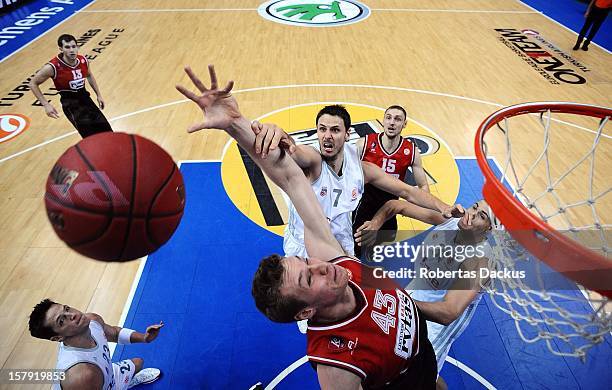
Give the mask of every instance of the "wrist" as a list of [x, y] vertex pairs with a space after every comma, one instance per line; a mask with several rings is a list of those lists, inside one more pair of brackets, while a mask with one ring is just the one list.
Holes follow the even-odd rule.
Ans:
[[127, 328], [123, 328], [119, 331], [118, 338], [118, 344], [132, 344], [132, 339], [131, 341], [132, 336], [135, 332], [134, 330]]
[[383, 223], [383, 221], [379, 218], [375, 216], [375, 217], [372, 218], [369, 229], [367, 230], [379, 230]]
[[250, 121], [241, 115], [237, 117], [230, 123], [230, 124], [228, 129], [226, 129], [230, 135], [238, 133], [245, 131], [251, 131], [250, 128]]

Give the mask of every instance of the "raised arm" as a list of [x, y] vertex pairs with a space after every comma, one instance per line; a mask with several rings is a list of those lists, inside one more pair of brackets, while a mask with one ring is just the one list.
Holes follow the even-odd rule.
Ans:
[[447, 220], [439, 211], [424, 208], [403, 200], [389, 200], [384, 204], [370, 221], [365, 221], [357, 230], [355, 234], [355, 241], [360, 246], [373, 244], [377, 232], [386, 221], [396, 215], [402, 215], [411, 218], [433, 225], [441, 224]]
[[309, 255], [323, 259], [330, 259], [344, 254], [342, 249], [332, 234], [328, 223], [305, 175], [293, 159], [287, 158], [284, 149], [276, 148], [270, 151], [265, 159], [255, 152], [256, 136], [251, 127], [251, 122], [242, 116], [239, 110], [237, 102], [230, 92], [234, 83], [230, 81], [224, 89], [218, 89], [216, 76], [213, 65], [209, 65], [209, 70], [211, 81], [210, 89], [206, 88], [189, 67], [184, 69], [194, 84], [203, 95], [198, 95], [177, 84], [177, 89], [185, 96], [195, 102], [203, 110], [205, 118], [203, 122], [191, 126], [188, 131], [193, 132], [203, 129], [223, 129], [241, 146], [274, 183], [278, 185], [290, 198], [304, 223], [305, 229], [305, 244]]
[[373, 185], [385, 191], [400, 197], [419, 206], [440, 212], [445, 216], [450, 217], [453, 210], [458, 210], [462, 214], [463, 209], [460, 206], [452, 207], [448, 205], [429, 193], [422, 190], [416, 187], [411, 186], [385, 173], [377, 166], [368, 162], [362, 161], [362, 165], [364, 174], [365, 182]]
[[47, 116], [57, 119], [59, 115], [57, 111], [53, 105], [49, 103], [42, 93], [39, 86], [43, 83], [50, 78], [54, 76], [54, 70], [51, 64], [45, 64], [34, 76], [29, 83], [29, 87], [35, 96], [45, 109]]
[[457, 279], [446, 293], [442, 300], [433, 302], [429, 302], [415, 301], [420, 310], [424, 314], [426, 319], [447, 326], [460, 317], [467, 307], [477, 297], [482, 287], [489, 279], [480, 279], [480, 269], [488, 266], [488, 258], [481, 257], [465, 260], [461, 266], [461, 270], [475, 272], [476, 277], [468, 280], [472, 283], [470, 290], [466, 288], [467, 279]]
[[417, 186], [421, 189], [429, 193], [430, 191], [428, 184], [427, 176], [423, 167], [420, 152], [416, 146], [414, 149], [414, 160], [412, 165], [412, 169], [415, 179]]

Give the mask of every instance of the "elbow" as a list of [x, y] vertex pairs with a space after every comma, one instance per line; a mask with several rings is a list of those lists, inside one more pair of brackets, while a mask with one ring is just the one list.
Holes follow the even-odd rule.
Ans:
[[440, 323], [445, 326], [447, 326], [454, 322], [460, 315], [461, 313], [453, 309], [448, 309], [450, 310], [445, 311], [441, 317], [440, 319]]
[[442, 325], [447, 326], [451, 324], [456, 318], [453, 317], [453, 316], [445, 314], [439, 319], [439, 323]]
[[406, 184], [406, 188], [401, 192], [400, 196], [404, 199], [409, 202], [414, 203], [414, 191], [417, 189]]

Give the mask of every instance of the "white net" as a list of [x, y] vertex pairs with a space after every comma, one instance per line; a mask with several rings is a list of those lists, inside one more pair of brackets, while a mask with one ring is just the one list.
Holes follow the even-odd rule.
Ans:
[[[499, 175], [499, 179], [530, 212], [582, 245], [609, 258], [610, 250], [607, 233], [611, 226], [612, 204], [610, 200], [612, 163], [609, 157], [612, 153], [612, 137], [605, 132], [609, 117], [603, 119], [552, 112], [548, 110], [537, 114], [521, 115], [503, 119], [484, 136], [483, 148], [486, 154], [502, 164], [498, 169], [489, 161], [489, 166]], [[496, 279], [487, 289], [494, 304], [514, 319], [519, 336], [527, 343], [543, 341], [553, 354], [585, 359], [589, 349], [603, 342], [612, 330], [612, 305], [607, 298], [568, 281], [535, 258], [505, 231], [496, 231], [494, 235], [494, 254], [490, 267], [515, 271], [524, 270], [528, 277]]]

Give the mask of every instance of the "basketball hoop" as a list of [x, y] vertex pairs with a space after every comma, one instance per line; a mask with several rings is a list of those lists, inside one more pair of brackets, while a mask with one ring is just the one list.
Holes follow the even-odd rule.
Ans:
[[[557, 355], [585, 358], [586, 350], [599, 343], [612, 331], [612, 317], [608, 303], [612, 295], [612, 258], [605, 231], [612, 226], [600, 217], [612, 218], [601, 211], [612, 203], [604, 199], [612, 190], [609, 169], [597, 172], [597, 168], [611, 167], [604, 157], [612, 152], [612, 138], [603, 131], [612, 114], [612, 109], [584, 104], [556, 102], [523, 103], [504, 108], [487, 117], [478, 129], [475, 140], [475, 151], [479, 166], [486, 178], [482, 193], [495, 215], [505, 227], [505, 233], [495, 232], [495, 247], [491, 266], [513, 270], [525, 259], [536, 257], [556, 271], [577, 283], [584, 293], [584, 297], [533, 287], [516, 278], [501, 279], [488, 290], [496, 306], [513, 317], [522, 340], [529, 342], [545, 340], [550, 350]], [[586, 301], [592, 306], [592, 312], [568, 310], [560, 301]], [[495, 174], [492, 154], [501, 164], [501, 177]], [[595, 238], [596, 244], [578, 239], [586, 233]], [[528, 332], [521, 324], [528, 324], [532, 329]], [[519, 137], [522, 141], [520, 148], [516, 144]]]

